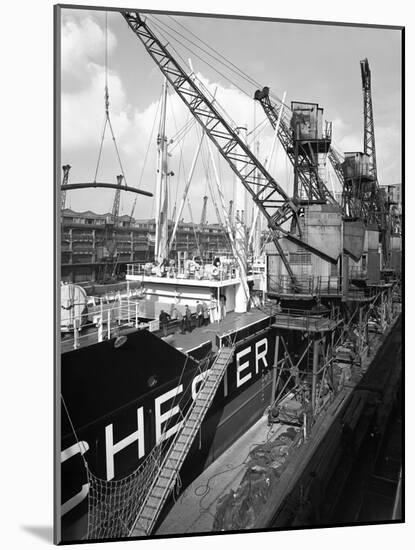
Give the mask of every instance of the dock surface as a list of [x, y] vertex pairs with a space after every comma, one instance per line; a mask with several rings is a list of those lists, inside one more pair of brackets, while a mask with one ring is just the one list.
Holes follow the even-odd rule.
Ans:
[[253, 426], [230, 447], [187, 487], [167, 514], [156, 531], [156, 535], [212, 532], [216, 509], [219, 500], [232, 489], [237, 489], [245, 473], [249, 453], [256, 445], [263, 444], [275, 438], [287, 429], [286, 425], [276, 424], [268, 426], [267, 416], [263, 415]]

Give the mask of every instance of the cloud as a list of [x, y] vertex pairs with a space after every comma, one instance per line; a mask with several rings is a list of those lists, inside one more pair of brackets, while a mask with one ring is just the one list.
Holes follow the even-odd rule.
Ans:
[[[66, 24], [64, 36], [64, 71], [68, 76], [62, 95], [62, 149], [67, 157], [71, 157], [70, 163], [76, 162], [76, 158], [89, 152], [90, 161], [84, 177], [79, 172], [79, 178], [84, 181], [89, 180], [95, 164], [104, 121], [104, 98], [105, 68], [97, 62], [97, 57], [103, 46], [103, 32], [95, 22], [90, 20], [80, 22], [71, 20]], [[107, 76], [110, 95], [110, 113], [112, 124], [129, 185], [136, 185], [142, 176], [143, 188], [154, 190], [156, 175], [156, 141], [158, 121], [158, 98], [145, 107], [128, 101], [121, 77], [117, 72], [113, 71]], [[227, 119], [241, 122], [252, 129], [257, 117], [261, 120], [265, 117], [260, 109], [254, 107], [252, 100], [233, 87], [226, 87], [206, 79], [202, 74], [197, 74], [201, 81], [212, 93], [216, 93], [217, 103]], [[171, 203], [180, 199], [195, 150], [201, 134], [194, 127], [179, 145], [171, 144], [175, 149], [169, 160], [176, 177], [172, 178]], [[169, 90], [166, 126], [169, 139], [173, 137], [192, 116], [177, 94]], [[199, 216], [200, 198], [206, 191], [207, 186], [205, 169], [209, 161], [206, 150], [204, 154], [205, 166], [200, 157], [189, 194], [191, 201], [195, 200], [195, 215]], [[100, 170], [103, 180], [111, 178], [119, 169], [109, 130], [107, 129]], [[218, 168], [227, 201], [234, 196], [235, 176], [224, 160], [218, 160]], [[267, 156], [271, 139], [271, 129], [268, 129], [269, 137], [263, 140], [261, 155]], [[83, 73], [83, 87], [76, 89], [71, 83], [71, 79]], [[133, 198], [123, 196], [121, 208], [129, 211]], [[136, 215], [149, 215], [148, 205], [141, 208], [142, 200]], [[211, 203], [209, 216], [212, 221], [216, 217]], [[148, 156], [146, 166], [142, 163], [148, 149]], [[108, 210], [110, 206], [102, 204], [101, 209]], [[81, 198], [89, 199], [91, 195], [86, 193]], [[116, 48], [116, 41], [112, 41], [112, 47]], [[76, 208], [76, 198], [71, 207]], [[102, 203], [103, 193], [98, 202]], [[93, 42], [93, 47], [88, 46]]]
[[[78, 86], [83, 88], [82, 84], [90, 71], [92, 65], [99, 65], [104, 66], [105, 62], [105, 49], [106, 45], [105, 34], [105, 30], [91, 17], [85, 17], [78, 19], [72, 16], [64, 16], [62, 25], [61, 42], [62, 46], [61, 51], [61, 57], [62, 77], [66, 85], [72, 87]], [[115, 35], [108, 28], [108, 52], [109, 54], [116, 48], [117, 42]]]
[[[103, 53], [105, 45], [105, 33], [98, 23], [90, 17], [82, 20], [69, 19], [65, 21], [62, 35], [63, 49], [62, 137], [63, 160], [72, 164], [78, 181], [89, 181], [94, 172], [104, 119], [104, 95], [105, 69], [103, 63]], [[154, 192], [157, 173], [157, 149], [156, 142], [159, 120], [158, 108], [161, 89], [154, 88], [151, 102], [145, 104], [132, 88], [127, 88], [128, 79], [124, 68], [117, 66], [118, 71], [112, 69], [108, 75], [111, 120], [128, 184], [136, 186], [140, 181], [143, 188]], [[200, 72], [196, 75], [211, 94], [216, 94], [216, 103], [227, 118], [239, 126], [247, 125], [251, 150], [256, 151], [256, 140], [260, 141], [259, 159], [263, 164], [269, 155], [273, 131], [260, 105], [231, 85], [227, 86], [208, 78]], [[181, 142], [170, 144], [169, 168], [176, 174], [170, 179], [170, 201], [172, 205], [180, 201], [196, 147], [201, 136], [196, 124]], [[385, 183], [390, 174], [394, 174], [399, 164], [396, 156], [398, 135], [389, 128], [380, 126], [376, 130], [379, 169], [381, 182]], [[199, 219], [202, 203], [201, 197], [208, 192], [207, 177], [214, 183], [213, 172], [205, 144], [195, 171], [189, 194], [195, 220]], [[363, 133], [339, 115], [333, 122], [333, 141], [340, 151], [361, 151], [363, 147]], [[170, 140], [193, 117], [178, 95], [170, 88], [167, 109], [166, 132]], [[71, 205], [74, 209], [104, 211], [110, 210], [113, 193], [86, 192], [72, 195]], [[293, 169], [279, 144], [278, 153], [267, 169], [288, 194], [292, 193]], [[113, 181], [120, 169], [108, 128], [99, 172], [101, 181]], [[234, 198], [236, 177], [226, 162], [219, 159], [217, 152], [213, 146], [218, 170], [227, 201]], [[152, 199], [137, 200], [136, 217], [148, 217], [152, 215]], [[129, 214], [135, 197], [124, 193], [121, 199], [121, 212]], [[115, 37], [109, 32], [109, 49], [115, 55], [118, 45]], [[208, 221], [216, 220], [212, 201], [208, 200]], [[255, 136], [251, 130], [265, 119], [261, 133]], [[252, 200], [248, 199], [247, 209], [252, 210]], [[78, 76], [82, 74], [82, 85], [78, 85]], [[190, 219], [186, 207], [185, 218]]]
[[[62, 144], [64, 149], [77, 149], [90, 147], [98, 142], [101, 134], [105, 117], [104, 87], [105, 79], [104, 68], [91, 63], [88, 70], [89, 83], [85, 88], [75, 93], [62, 93], [61, 99], [62, 117]], [[110, 106], [113, 125], [121, 135], [125, 132], [128, 125], [127, 104], [124, 90], [119, 76], [115, 74], [108, 74], [108, 84], [110, 92]]]

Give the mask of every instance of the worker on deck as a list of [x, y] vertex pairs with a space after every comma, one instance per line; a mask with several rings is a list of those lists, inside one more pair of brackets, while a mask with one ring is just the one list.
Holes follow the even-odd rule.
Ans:
[[185, 316], [184, 323], [184, 330], [190, 332], [192, 331], [191, 320], [192, 313], [188, 305], [187, 306], [186, 304], [184, 318]]
[[184, 319], [182, 313], [175, 307], [173, 307], [171, 315], [171, 319], [177, 321], [177, 324], [180, 329], [181, 334], [185, 334], [184, 327]]
[[222, 294], [220, 296], [220, 320], [225, 319], [226, 315], [226, 296]]
[[210, 322], [213, 323], [219, 321], [218, 310], [218, 303], [214, 295], [211, 296], [210, 305]]
[[200, 327], [203, 325], [203, 308], [202, 304], [198, 301], [197, 300], [196, 304], [197, 326]]
[[202, 303], [203, 315], [203, 325], [208, 325], [210, 320], [209, 309], [208, 305], [204, 302]]
[[159, 319], [160, 327], [162, 328], [163, 332], [163, 336], [166, 337], [167, 335], [167, 328], [170, 317], [164, 310], [163, 310], [160, 311]]

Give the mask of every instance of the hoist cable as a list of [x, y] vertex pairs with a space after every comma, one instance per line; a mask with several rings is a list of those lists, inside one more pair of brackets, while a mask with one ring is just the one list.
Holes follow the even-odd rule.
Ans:
[[[258, 88], [260, 88], [263, 86], [257, 81], [251, 77], [222, 54], [203, 40], [189, 29], [182, 24], [173, 17], [168, 15], [167, 17], [173, 21], [191, 35], [207, 47], [218, 55], [222, 59], [219, 59], [215, 56], [211, 54], [177, 31], [176, 31], [165, 23], [163, 24], [184, 38], [203, 51], [208, 55], [220, 63], [229, 70], [237, 74], [240, 78], [244, 78], [248, 82]], [[270, 92], [270, 96], [281, 104], [282, 104], [282, 100], [274, 93]], [[285, 107], [291, 110], [288, 105], [284, 104]], [[224, 61], [230, 65], [232, 67], [227, 66]]]
[[94, 179], [94, 184], [96, 181], [100, 164], [107, 125], [109, 126], [117, 157], [125, 185], [127, 185], [127, 181], [121, 159], [118, 147], [112, 125], [109, 112], [109, 98], [108, 75], [108, 12], [106, 12], [105, 16], [105, 119], [104, 128], [102, 134], [100, 146]]

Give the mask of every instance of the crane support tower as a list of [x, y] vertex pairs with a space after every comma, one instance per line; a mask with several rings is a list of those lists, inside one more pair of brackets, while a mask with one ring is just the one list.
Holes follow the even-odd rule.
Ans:
[[[291, 121], [287, 112], [281, 118], [277, 133], [278, 138], [294, 168], [294, 195], [308, 203], [313, 202], [318, 202], [335, 204], [335, 199], [329, 191], [319, 174], [319, 155], [326, 155], [330, 149], [331, 139], [331, 123], [326, 123], [323, 130], [322, 109], [318, 105], [300, 102], [291, 102]], [[256, 90], [254, 97], [261, 105], [274, 130], [276, 128], [280, 110], [284, 108], [283, 104], [278, 106], [271, 101], [269, 94], [269, 87], [265, 87], [261, 90]], [[300, 193], [299, 184], [301, 184], [302, 193]]]

